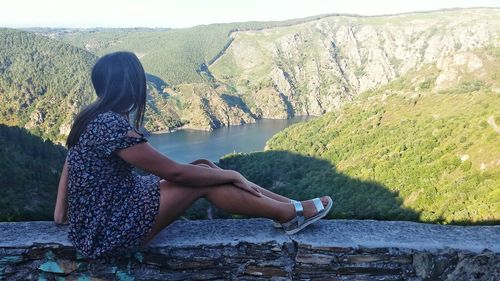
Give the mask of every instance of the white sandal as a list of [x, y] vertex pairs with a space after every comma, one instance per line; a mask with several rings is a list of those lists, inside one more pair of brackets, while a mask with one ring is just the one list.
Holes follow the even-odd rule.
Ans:
[[326, 207], [323, 204], [320, 199], [321, 198], [316, 198], [312, 199], [312, 200], [317, 211], [317, 214], [307, 219], [306, 220], [303, 214], [303, 207], [301, 202], [297, 201], [293, 202], [296, 212], [296, 216], [291, 220], [287, 222], [281, 224], [282, 228], [284, 229], [287, 234], [293, 234], [298, 232], [307, 226], [320, 219], [327, 215], [331, 208], [333, 204], [332, 198], [328, 197], [328, 203]]
[[[273, 226], [276, 228], [282, 228], [282, 227], [281, 223], [277, 222], [279, 221], [273, 220]], [[291, 199], [290, 200], [291, 203], [298, 202], [300, 202], [292, 199]]]

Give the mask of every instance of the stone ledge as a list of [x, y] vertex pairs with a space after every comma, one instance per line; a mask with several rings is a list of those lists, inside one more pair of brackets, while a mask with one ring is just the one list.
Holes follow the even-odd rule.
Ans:
[[125, 277], [140, 280], [181, 280], [204, 279], [279, 280], [336, 278], [340, 280], [397, 280], [401, 279], [422, 280], [446, 280], [446, 278], [478, 274], [485, 278], [500, 278], [500, 226], [447, 226], [398, 221], [348, 220], [323, 220], [292, 236], [286, 235], [282, 230], [274, 228], [269, 219], [250, 219], [246, 220], [224, 220], [176, 221], [157, 236], [146, 249], [116, 264], [94, 265], [92, 261], [78, 259], [76, 252], [67, 238], [67, 226], [59, 226], [51, 222], [0, 222], [0, 279], [15, 280], [56, 279], [64, 276], [67, 280], [79, 278], [121, 279]]
[[[292, 236], [287, 235], [281, 230], [272, 227], [271, 221], [266, 219], [226, 220], [217, 220], [176, 221], [164, 230], [150, 243], [150, 247], [181, 246], [197, 246], [234, 245], [240, 242], [259, 243], [275, 242], [281, 244], [294, 241], [301, 244], [306, 244], [316, 247], [347, 247], [356, 248], [360, 247], [375, 248], [392, 247], [419, 250], [436, 250], [449, 248], [474, 252], [480, 252], [486, 249], [496, 253], [500, 252], [500, 226], [468, 226], [438, 225], [401, 221], [347, 220], [323, 220], [312, 225], [299, 233]], [[0, 240], [0, 247], [30, 247], [37, 243], [52, 243], [67, 246], [72, 246], [67, 237], [67, 226], [59, 226], [49, 221], [37, 221], [35, 222], [0, 222], [0, 232], [3, 236]]]

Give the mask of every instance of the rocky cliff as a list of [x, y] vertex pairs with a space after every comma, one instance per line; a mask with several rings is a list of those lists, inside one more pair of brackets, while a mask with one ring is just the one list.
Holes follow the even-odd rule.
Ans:
[[[426, 82], [433, 86], [430, 90], [441, 91], [456, 86], [463, 78], [472, 73], [480, 79], [489, 71], [483, 68], [485, 48], [500, 47], [500, 9], [465, 9], [389, 16], [369, 17], [347, 16], [338, 15], [325, 17], [290, 26], [232, 32], [229, 43], [211, 64], [200, 72], [206, 79], [206, 83], [182, 84], [175, 86], [178, 99], [188, 105], [187, 110], [177, 109], [184, 121], [185, 127], [210, 130], [222, 126], [255, 122], [256, 118], [286, 119], [298, 115], [320, 115], [338, 108], [357, 97], [362, 92], [375, 89], [410, 73], [420, 73], [419, 77], [412, 77], [416, 84]], [[422, 69], [437, 68], [439, 75], [427, 77]]]
[[457, 84], [460, 74], [456, 69], [457, 65], [463, 66], [466, 72], [472, 72], [482, 68], [482, 61], [470, 52], [475, 49], [500, 45], [500, 9], [467, 9], [375, 17], [332, 16], [292, 26], [252, 31], [236, 32], [232, 33], [232, 44], [209, 68], [213, 76], [219, 81], [231, 85], [236, 89], [236, 93], [252, 103], [251, 110], [258, 116], [268, 118], [284, 118], [296, 115], [319, 115], [339, 107], [346, 101], [351, 100], [363, 91], [374, 89], [410, 72], [434, 64], [441, 72], [439, 76], [432, 79], [438, 91]]
[[324, 220], [293, 236], [284, 235], [282, 231], [273, 228], [270, 220], [264, 219], [238, 220], [177, 221], [159, 234], [147, 248], [111, 262], [83, 259], [72, 247], [66, 236], [66, 226], [56, 226], [51, 222], [32, 222], [0, 223], [0, 229], [3, 236], [0, 242], [0, 279], [5, 280], [253, 280], [498, 280], [500, 276], [500, 249], [498, 243], [500, 232], [499, 226], [448, 226], [400, 222]]
[[[414, 79], [430, 82], [437, 92], [455, 86], [468, 72], [485, 72], [481, 58], [476, 51], [500, 45], [500, 9], [484, 9], [463, 9], [371, 17], [336, 15], [316, 17], [280, 25], [271, 24], [243, 30], [234, 29], [226, 39], [227, 33], [219, 34], [220, 46], [207, 48], [217, 55], [196, 61], [179, 60], [161, 45], [178, 39], [182, 47], [178, 48], [187, 58], [205, 50], [202, 43], [182, 45], [185, 39], [198, 36], [178, 29], [176, 32], [131, 30], [129, 38], [118, 31], [110, 31], [103, 35], [82, 31], [82, 42], [90, 43], [96, 40], [105, 44], [97, 50], [114, 51], [104, 46], [121, 42], [116, 48], [134, 51], [144, 64], [158, 71], [155, 75], [148, 74], [151, 92], [146, 127], [150, 132], [167, 131], [180, 127], [210, 130], [218, 127], [255, 122], [257, 118], [287, 118], [297, 115], [320, 115], [337, 108], [366, 90], [375, 89], [409, 73], [434, 66], [442, 72], [437, 76], [430, 78], [423, 76]], [[1, 123], [25, 127], [50, 140], [63, 141], [68, 134], [72, 120], [81, 107], [93, 100], [94, 96], [88, 76], [91, 66], [97, 57], [82, 49], [82, 45], [71, 41], [78, 49], [50, 38], [19, 31], [5, 30], [0, 34], [5, 40], [0, 42], [3, 47], [0, 53], [0, 91], [3, 104], [0, 108]], [[178, 78], [187, 70], [195, 73], [196, 79], [184, 79], [179, 82], [164, 80], [174, 73]], [[142, 48], [146, 40], [151, 53], [145, 54]], [[218, 26], [208, 26], [204, 32], [213, 32]]]

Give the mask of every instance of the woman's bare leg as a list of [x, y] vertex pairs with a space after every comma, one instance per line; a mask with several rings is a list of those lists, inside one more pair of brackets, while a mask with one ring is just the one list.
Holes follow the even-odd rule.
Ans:
[[[156, 218], [151, 231], [147, 236], [143, 244], [144, 246], [151, 240], [164, 228], [185, 212], [198, 198], [205, 197], [216, 206], [221, 209], [230, 213], [274, 219], [283, 222], [288, 221], [295, 216], [295, 210], [292, 204], [278, 201], [264, 195], [259, 197], [230, 184], [202, 187], [187, 187], [163, 180], [160, 183], [160, 208], [158, 216]], [[317, 213], [312, 200], [302, 201], [304, 208], [304, 216], [307, 218]], [[326, 195], [320, 199], [325, 207], [328, 202]]]
[[[256, 184], [251, 182], [253, 184], [258, 187], [261, 192], [262, 193], [268, 197], [281, 202], [286, 202], [286, 203], [290, 202], [290, 198], [288, 198], [279, 194], [275, 193], [260, 186]], [[216, 169], [223, 169], [214, 164], [212, 161], [205, 159], [199, 159], [190, 163], [190, 164], [199, 165], [210, 167]]]

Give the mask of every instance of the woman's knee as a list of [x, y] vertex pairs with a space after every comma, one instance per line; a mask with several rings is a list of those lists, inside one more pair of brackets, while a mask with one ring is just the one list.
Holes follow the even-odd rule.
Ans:
[[213, 163], [210, 161], [206, 159], [198, 159], [194, 161], [189, 164], [198, 165], [202, 164], [206, 165], [211, 166]]
[[185, 196], [190, 196], [201, 197], [205, 197], [207, 192], [208, 192], [208, 188], [206, 187], [197, 187], [185, 186], [169, 181], [162, 179], [160, 182], [160, 193], [164, 193], [166, 198], [168, 196], [167, 193], [171, 196], [175, 193], [176, 195]]
[[198, 159], [199, 163], [207, 165], [211, 166], [210, 165], [214, 163], [207, 159], [199, 159], [199, 161]]

